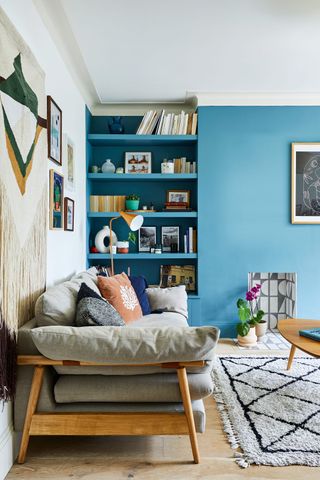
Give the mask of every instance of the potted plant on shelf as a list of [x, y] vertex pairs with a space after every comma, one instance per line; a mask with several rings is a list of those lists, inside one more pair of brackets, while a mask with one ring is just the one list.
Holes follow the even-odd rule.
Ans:
[[237, 300], [238, 316], [240, 321], [241, 322], [237, 324], [238, 342], [241, 346], [253, 346], [257, 343], [257, 338], [255, 329], [257, 325], [261, 322], [265, 312], [258, 308], [258, 303], [257, 299], [260, 293], [261, 288], [261, 284], [257, 284], [249, 290], [246, 294], [246, 300], [241, 299], [241, 298]]
[[139, 208], [140, 197], [139, 196], [135, 194], [131, 194], [131, 195], [126, 196], [126, 210], [138, 210]]
[[129, 253], [129, 244], [130, 240], [135, 246], [136, 244], [136, 235], [134, 232], [130, 231], [128, 237], [128, 239], [123, 241], [118, 241], [117, 244], [117, 253], [121, 254], [125, 254]]

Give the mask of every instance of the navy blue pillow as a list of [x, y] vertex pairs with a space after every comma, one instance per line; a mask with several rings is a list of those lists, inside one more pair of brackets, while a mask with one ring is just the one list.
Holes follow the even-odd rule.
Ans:
[[151, 309], [146, 291], [146, 289], [148, 286], [146, 279], [142, 276], [129, 276], [130, 281], [138, 299], [143, 313], [143, 315], [147, 315], [151, 313]]

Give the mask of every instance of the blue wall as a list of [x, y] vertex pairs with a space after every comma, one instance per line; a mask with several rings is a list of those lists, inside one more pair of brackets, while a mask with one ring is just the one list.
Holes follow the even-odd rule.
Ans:
[[320, 225], [290, 225], [291, 142], [311, 142], [320, 140], [320, 107], [199, 107], [199, 137], [198, 150], [199, 184], [199, 277], [202, 302], [202, 324], [217, 324], [222, 330], [222, 335], [230, 336], [235, 334], [234, 326], [237, 321], [235, 305], [236, 299], [245, 293], [247, 284], [247, 273], [251, 271], [298, 272], [298, 317], [320, 319]]

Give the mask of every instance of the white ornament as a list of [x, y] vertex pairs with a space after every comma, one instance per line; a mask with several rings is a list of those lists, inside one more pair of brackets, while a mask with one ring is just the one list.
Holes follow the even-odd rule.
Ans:
[[[106, 247], [104, 242], [105, 238], [110, 238], [110, 230], [108, 226], [103, 226], [102, 230], [101, 230], [96, 234], [95, 239], [95, 245], [99, 252], [100, 253], [109, 253], [110, 251], [110, 246]], [[115, 245], [117, 244], [117, 238], [116, 234], [112, 231], [112, 244]]]

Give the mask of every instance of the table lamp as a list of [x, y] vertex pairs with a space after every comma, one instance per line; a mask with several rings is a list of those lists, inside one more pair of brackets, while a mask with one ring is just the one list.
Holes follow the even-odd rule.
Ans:
[[127, 224], [131, 231], [136, 231], [140, 229], [143, 224], [144, 220], [143, 216], [141, 215], [130, 214], [123, 211], [120, 211], [120, 216], [115, 217], [111, 218], [109, 223], [110, 233], [110, 248], [111, 270], [111, 274], [113, 277], [114, 273], [114, 263], [112, 247], [113, 246], [112, 241], [112, 222], [120, 218], [123, 218]]

